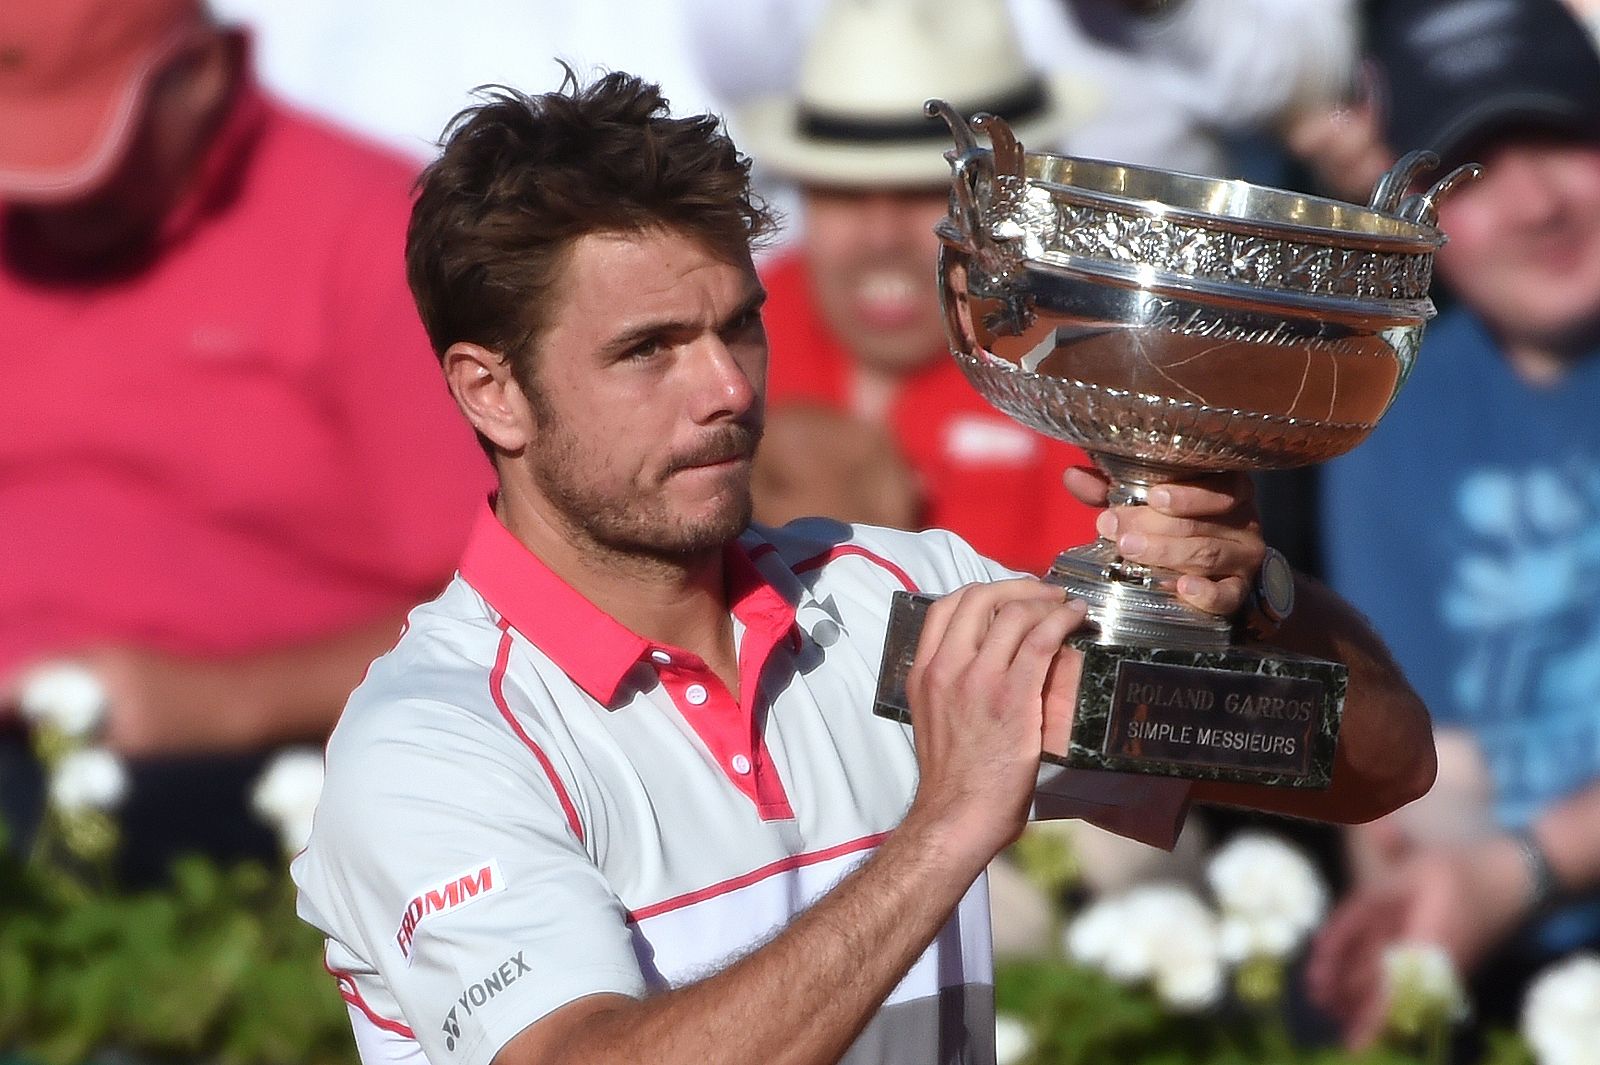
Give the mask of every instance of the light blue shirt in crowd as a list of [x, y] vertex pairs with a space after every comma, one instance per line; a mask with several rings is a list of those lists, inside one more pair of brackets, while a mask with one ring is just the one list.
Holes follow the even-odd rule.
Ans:
[[[1550, 804], [1600, 780], [1600, 357], [1579, 362], [1554, 387], [1533, 386], [1516, 376], [1483, 324], [1462, 309], [1436, 319], [1426, 334], [1413, 374], [1388, 414], [1365, 444], [1323, 469], [1322, 534], [1329, 581], [1373, 621], [1440, 725], [1468, 729], [1479, 739], [1495, 788], [1495, 815], [1503, 827], [1526, 826]], [[1556, 950], [1600, 931], [1599, 904], [1568, 912], [1540, 929], [1543, 945]]]

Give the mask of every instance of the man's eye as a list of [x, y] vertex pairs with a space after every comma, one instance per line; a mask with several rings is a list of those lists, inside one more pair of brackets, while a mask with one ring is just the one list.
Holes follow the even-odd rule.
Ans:
[[660, 340], [652, 339], [635, 345], [623, 352], [623, 359], [647, 359], [659, 354], [663, 349], [663, 345]]

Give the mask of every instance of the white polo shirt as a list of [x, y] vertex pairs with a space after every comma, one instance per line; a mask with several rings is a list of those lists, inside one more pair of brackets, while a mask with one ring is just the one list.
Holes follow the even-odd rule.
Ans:
[[[938, 593], [1009, 575], [945, 532], [914, 534], [814, 520], [747, 532], [726, 553], [740, 681], [734, 694], [692, 653], [639, 638], [581, 596], [521, 545], [486, 508], [451, 586], [412, 614], [405, 634], [355, 691], [328, 746], [326, 783], [309, 846], [293, 865], [302, 916], [328, 935], [327, 963], [351, 1012], [363, 1061], [485, 1065], [523, 1028], [564, 1004], [600, 991], [637, 997], [706, 977], [771, 936], [866, 858], [903, 815], [915, 790], [917, 766], [909, 729], [871, 713], [891, 594], [900, 588]], [[843, 1060], [853, 1063], [993, 1062], [992, 967], [986, 882], [981, 877]], [[1084, 816], [1153, 842], [1170, 844], [1181, 822], [1187, 789], [1181, 781], [1052, 770], [1035, 806], [1048, 815]]]

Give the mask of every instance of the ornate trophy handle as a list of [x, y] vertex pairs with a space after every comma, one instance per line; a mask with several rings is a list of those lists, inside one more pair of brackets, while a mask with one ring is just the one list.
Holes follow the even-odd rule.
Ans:
[[955, 142], [955, 148], [945, 156], [951, 161], [956, 221], [960, 230], [958, 242], [973, 252], [984, 246], [985, 231], [982, 221], [983, 212], [978, 202], [977, 182], [981, 174], [989, 165], [987, 153], [978, 146], [972, 129], [965, 118], [946, 100], [931, 98], [924, 102], [924, 114], [930, 118], [940, 118], [946, 123]]
[[[1026, 236], [1024, 229], [1011, 217], [1026, 198], [1025, 150], [1004, 118], [988, 113], [979, 113], [969, 121], [944, 100], [930, 99], [924, 105], [925, 115], [942, 118], [950, 128], [956, 147], [945, 155], [952, 165], [953, 219], [940, 223], [939, 232], [948, 240], [970, 252], [999, 273], [1006, 272], [1010, 254], [1001, 250], [1007, 243]], [[990, 150], [979, 146], [975, 134], [986, 136], [991, 143]]]
[[1018, 182], [1024, 179], [1025, 152], [1023, 147], [1017, 140], [1013, 131], [1005, 120], [988, 112], [981, 112], [971, 119], [972, 128], [989, 137], [993, 151], [993, 165], [996, 176]]
[[940, 118], [946, 123], [956, 143], [955, 153], [958, 158], [979, 149], [975, 137], [965, 118], [947, 101], [937, 98], [930, 98], [924, 102], [924, 113], [927, 118]]
[[1368, 204], [1372, 210], [1393, 216], [1397, 215], [1407, 190], [1413, 183], [1418, 175], [1437, 166], [1440, 160], [1434, 152], [1423, 150], [1414, 150], [1405, 154], [1377, 181]]
[[1464, 181], [1476, 180], [1483, 172], [1483, 167], [1476, 163], [1469, 163], [1456, 168], [1439, 180], [1424, 193], [1407, 196], [1400, 204], [1399, 215], [1404, 220], [1431, 227], [1436, 225], [1438, 217], [1438, 200]]
[[1480, 177], [1484, 169], [1477, 163], [1470, 163], [1457, 167], [1430, 187], [1426, 192], [1407, 195], [1407, 191], [1419, 175], [1437, 166], [1440, 158], [1431, 151], [1418, 150], [1407, 153], [1378, 180], [1369, 202], [1370, 209], [1426, 227], [1436, 227], [1438, 201], [1458, 184]]

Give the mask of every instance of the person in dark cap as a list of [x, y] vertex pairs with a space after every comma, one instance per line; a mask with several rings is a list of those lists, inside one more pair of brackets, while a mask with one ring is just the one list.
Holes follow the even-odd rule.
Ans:
[[277, 859], [278, 839], [249, 813], [252, 778], [276, 744], [321, 740], [368, 662], [393, 642], [406, 610], [447, 581], [488, 471], [435, 379], [428, 345], [406, 291], [401, 259], [413, 167], [283, 107], [255, 86], [245, 36], [215, 23], [199, 0], [57, 0], [0, 5], [0, 550], [0, 818], [22, 831], [39, 811], [19, 709], [48, 718], [63, 699], [104, 716], [97, 739], [128, 764], [121, 870], [127, 883], [155, 881], [178, 853]]
[[1387, 142], [1398, 150], [1413, 146], [1436, 151], [1447, 164], [1530, 134], [1557, 134], [1582, 139], [1600, 136], [1600, 78], [1596, 77], [1593, 42], [1565, 4], [1552, 0], [1460, 0], [1456, 2], [1386, 0], [1373, 6], [1368, 32], [1372, 53], [1384, 75], [1374, 84]]
[[1429, 328], [1413, 373], [1388, 415], [1364, 446], [1321, 471], [1322, 546], [1331, 583], [1371, 617], [1434, 713], [1442, 767], [1433, 795], [1414, 807], [1352, 832], [1359, 885], [1336, 911], [1315, 950], [1309, 974], [1316, 997], [1343, 1019], [1352, 1042], [1370, 1041], [1384, 1024], [1382, 953], [1397, 941], [1440, 944], [1474, 983], [1479, 1016], [1488, 1022], [1511, 1015], [1530, 976], [1562, 954], [1600, 942], [1600, 417], [1600, 117], [1600, 57], [1584, 27], [1556, 0], [1393, 0], [1374, 8], [1371, 51], [1380, 76], [1374, 102], [1391, 154], [1422, 147], [1439, 153], [1443, 168], [1474, 159], [1485, 167], [1481, 180], [1456, 189], [1441, 206], [1440, 225], [1450, 240], [1436, 258], [1439, 276], [1453, 303]]

